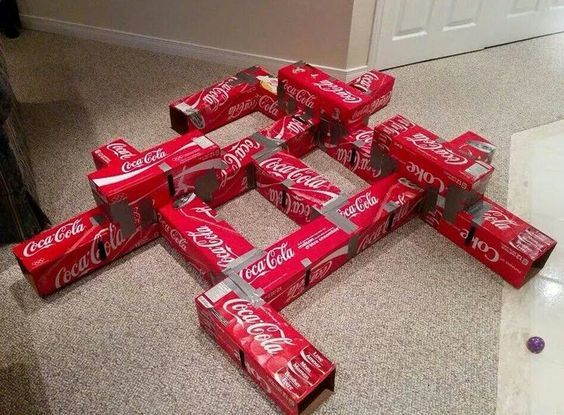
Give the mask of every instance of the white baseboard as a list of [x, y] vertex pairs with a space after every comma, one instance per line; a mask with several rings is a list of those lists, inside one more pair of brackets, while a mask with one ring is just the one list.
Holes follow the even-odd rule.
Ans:
[[[279, 67], [296, 61], [291, 60], [207, 46], [186, 42], [161, 38], [111, 29], [63, 21], [38, 16], [22, 15], [21, 19], [24, 27], [28, 29], [66, 35], [113, 44], [149, 50], [155, 52], [188, 57], [218, 63], [235, 66], [243, 68], [254, 65], [261, 65], [272, 71], [276, 71]], [[333, 76], [346, 81], [350, 80], [364, 72], [369, 68], [365, 65], [360, 67], [345, 69], [319, 65], [312, 63]]]

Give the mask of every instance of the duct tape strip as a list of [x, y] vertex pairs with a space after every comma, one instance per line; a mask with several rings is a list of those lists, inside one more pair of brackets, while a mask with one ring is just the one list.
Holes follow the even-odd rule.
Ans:
[[273, 147], [271, 148], [266, 148], [257, 153], [252, 156], [252, 159], [256, 162], [261, 162], [266, 159], [273, 155], [282, 150], [280, 147]]
[[476, 192], [463, 189], [457, 185], [452, 185], [448, 187], [446, 195], [445, 206], [443, 218], [452, 224], [456, 219], [457, 214], [468, 206], [478, 201], [480, 197]]
[[197, 196], [193, 193], [189, 193], [187, 194], [182, 196], [175, 200], [173, 203], [174, 208], [181, 208], [193, 201], [196, 197]]
[[472, 224], [477, 226], [481, 226], [484, 222], [484, 217], [487, 212], [493, 208], [491, 204], [483, 200], [480, 200], [469, 208], [467, 209], [468, 213], [472, 216]]
[[171, 170], [171, 168], [166, 162], [162, 162], [164, 163], [159, 164], [160, 169], [165, 173]]
[[294, 185], [294, 181], [293, 181], [290, 179], [285, 179], [285, 180], [281, 182], [281, 186], [287, 190], [288, 190]]
[[338, 209], [344, 205], [347, 201], [348, 200], [346, 196], [342, 195], [338, 195], [337, 197], [331, 200], [322, 206], [318, 208], [319, 207], [314, 207], [314, 211], [319, 214], [325, 214], [331, 211], [334, 211]]
[[121, 201], [110, 204], [110, 213], [113, 221], [119, 224], [123, 237], [127, 238], [134, 233], [136, 228], [134, 218], [133, 211], [130, 205], [126, 200], [121, 200]]
[[348, 257], [351, 258], [356, 255], [359, 235], [358, 234], [359, 227], [347, 218], [342, 215], [336, 211], [332, 211], [325, 214], [325, 218], [337, 226], [342, 230], [351, 236], [348, 245]]
[[331, 211], [327, 213], [326, 212], [325, 216], [328, 220], [337, 226], [348, 234], [352, 234], [358, 230], [358, 226], [348, 219], [339, 213], [335, 211]]
[[261, 289], [257, 290], [248, 283], [241, 278], [237, 273], [233, 272], [229, 272], [228, 277], [225, 281], [228, 286], [241, 298], [245, 299], [256, 307], [262, 306], [265, 302], [262, 298], [263, 293], [264, 295], [264, 290]]
[[383, 207], [384, 211], [388, 213], [391, 213], [398, 209], [401, 206], [396, 202], [392, 201], [388, 201]]
[[[235, 74], [235, 80], [229, 81], [230, 85], [234, 86], [239, 84], [246, 83], [249, 85], [255, 85], [259, 82], [256, 76], [243, 71], [242, 71]], [[253, 68], [248, 68], [251, 69]]]
[[358, 148], [358, 149], [362, 149], [366, 144], [366, 142], [364, 140], [358, 139], [351, 144], [354, 146]]
[[256, 132], [251, 135], [252, 139], [267, 148], [273, 148], [278, 146], [282, 146], [286, 143], [283, 140], [272, 138], [267, 137], [259, 132]]
[[291, 64], [295, 67], [302, 67], [307, 65], [307, 63], [305, 61], [301, 60], [299, 61], [298, 61], [293, 64]]
[[90, 221], [93, 226], [99, 226], [103, 224], [106, 220], [106, 219], [104, 215], [95, 215], [90, 218]]
[[153, 203], [151, 199], [147, 197], [140, 200], [138, 204], [138, 212], [140, 216], [140, 227], [145, 228], [156, 222], [156, 213], [153, 207]]
[[309, 285], [311, 276], [311, 267], [312, 263], [310, 259], [306, 257], [301, 260], [301, 263], [304, 268], [305, 272], [304, 279], [304, 286], [306, 290]]

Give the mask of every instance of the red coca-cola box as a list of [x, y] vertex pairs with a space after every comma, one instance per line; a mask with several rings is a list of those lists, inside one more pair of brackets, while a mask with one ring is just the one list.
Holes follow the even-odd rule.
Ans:
[[420, 187], [399, 174], [395, 173], [374, 183], [366, 189], [351, 197], [334, 212], [354, 224], [358, 228], [354, 235], [356, 242], [355, 255], [361, 252], [383, 237], [409, 220], [417, 213], [417, 208], [423, 197], [424, 191]]
[[368, 111], [370, 115], [385, 107], [390, 101], [395, 80], [396, 79], [392, 76], [376, 70], [371, 70], [361, 75], [349, 82], [349, 85], [361, 91], [374, 99], [372, 106]]
[[257, 110], [274, 121], [278, 120], [286, 115], [280, 108], [278, 104], [277, 90], [278, 86], [278, 78], [271, 75], [262, 75], [257, 77], [259, 80], [259, 85], [257, 88]]
[[[390, 146], [389, 153], [394, 162], [397, 170], [408, 178], [427, 190], [429, 195], [445, 196], [443, 218], [452, 222], [458, 212], [470, 206], [481, 198], [493, 171], [493, 167], [486, 163], [466, 157], [452, 150], [435, 135], [419, 126], [415, 126], [407, 131], [394, 137]], [[426, 212], [435, 206], [427, 206]], [[434, 205], [435, 201], [426, 205]]]
[[88, 176], [95, 198], [99, 205], [106, 205], [111, 215], [113, 206], [120, 202], [132, 205], [143, 199], [148, 198], [152, 200], [155, 207], [158, 208], [170, 200], [173, 196], [194, 191], [195, 188], [203, 193], [217, 187], [217, 172], [213, 170], [221, 167], [220, 150], [216, 144], [200, 133], [196, 132], [186, 134], [165, 142], [123, 162], [117, 162], [89, 174]]
[[300, 109], [314, 116], [325, 119], [343, 126], [346, 129], [361, 126], [372, 113], [375, 107], [375, 98], [347, 84], [308, 64], [302, 62], [298, 62], [281, 68], [278, 73], [278, 97], [280, 105], [288, 113], [293, 113], [296, 109]]
[[311, 117], [305, 113], [299, 111], [294, 114], [285, 116], [277, 121], [253, 134], [252, 138], [268, 147], [279, 146], [295, 157], [301, 158], [316, 147], [316, 143], [315, 139], [316, 133], [316, 129], [319, 124], [319, 120]]
[[180, 134], [197, 129], [204, 133], [212, 131], [257, 110], [258, 97], [257, 90], [260, 81], [258, 77], [267, 77], [271, 75], [264, 69], [257, 66], [253, 66], [196, 93], [176, 100], [169, 105], [172, 128]]
[[370, 183], [373, 183], [381, 178], [380, 169], [373, 168], [371, 163], [372, 143], [374, 131], [369, 127], [361, 127], [345, 137], [336, 143], [328, 136], [320, 143], [320, 147], [329, 155], [334, 159], [363, 179]]
[[250, 242], [229, 225], [226, 221], [219, 218], [217, 212], [205, 203], [194, 194], [188, 194], [166, 205], [159, 209], [159, 219], [161, 234], [182, 256], [212, 284], [219, 282], [224, 278], [223, 271], [232, 261], [246, 254], [255, 248]]
[[496, 148], [489, 140], [471, 131], [468, 131], [464, 133], [448, 142], [448, 147], [469, 158], [482, 161], [491, 164]]
[[68, 284], [143, 245], [159, 236], [159, 231], [156, 223], [143, 223], [136, 206], [133, 211], [135, 219], [136, 229], [126, 236], [118, 224], [112, 223], [102, 208], [96, 207], [40, 233], [32, 238], [17, 245], [13, 248], [13, 252], [23, 272], [40, 296], [46, 296]]
[[467, 210], [459, 212], [454, 222], [441, 221], [437, 230], [502, 277], [502, 278], [518, 289], [542, 268], [556, 245], [556, 241], [493, 201], [485, 197]]
[[329, 218], [321, 216], [270, 246], [263, 252], [258, 252], [244, 261], [234, 264], [225, 271], [226, 275], [234, 281], [250, 295], [257, 295], [277, 310], [282, 309], [346, 262], [354, 253], [355, 246], [352, 237], [357, 228], [345, 220], [333, 221]]
[[267, 304], [253, 301], [244, 295], [233, 281], [226, 279], [196, 298], [196, 304], [201, 327], [220, 345], [236, 364], [241, 366], [250, 376], [280, 408], [284, 413], [289, 415], [310, 414], [334, 392], [335, 366], [302, 335], [293, 328], [283, 317]]
[[299, 159], [283, 151], [279, 151], [269, 156], [255, 160], [257, 190], [268, 200], [298, 224], [305, 224], [317, 216], [317, 212], [324, 212], [338, 199], [341, 192], [339, 188], [333, 185], [326, 179]]
[[139, 154], [139, 151], [135, 148], [123, 138], [117, 138], [109, 142], [92, 151], [91, 153], [96, 169], [100, 169], [107, 166], [114, 161], [125, 161]]

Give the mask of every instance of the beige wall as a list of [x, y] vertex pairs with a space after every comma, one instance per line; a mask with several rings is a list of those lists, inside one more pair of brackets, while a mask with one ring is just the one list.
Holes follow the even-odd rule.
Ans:
[[351, 29], [349, 41], [349, 45], [347, 57], [347, 68], [354, 68], [366, 65], [368, 61], [373, 23], [376, 4], [376, 0], [355, 0], [352, 15]]
[[[53, 19], [175, 40], [292, 60], [302, 59], [314, 63], [343, 69], [366, 64], [368, 46], [375, 0], [156, 0], [19, 0], [21, 13], [25, 15], [45, 17]], [[356, 24], [351, 30], [352, 20]]]

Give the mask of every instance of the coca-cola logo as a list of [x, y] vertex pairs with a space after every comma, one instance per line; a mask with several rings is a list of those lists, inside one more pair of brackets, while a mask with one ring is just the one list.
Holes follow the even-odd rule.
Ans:
[[246, 281], [251, 283], [268, 272], [274, 270], [280, 266], [284, 265], [286, 262], [295, 257], [295, 253], [293, 249], [288, 246], [287, 242], [285, 242], [269, 250], [263, 258], [240, 271], [240, 276]]
[[[498, 261], [500, 257], [498, 251], [494, 248], [490, 246], [484, 241], [480, 239], [476, 236], [473, 236], [469, 245], [472, 249], [478, 251], [482, 253], [484, 258], [485, 258], [489, 261], [494, 263]], [[459, 233], [461, 237], [466, 240], [468, 236], [468, 230], [463, 230]]]
[[345, 89], [345, 88], [341, 86], [336, 84], [329, 79], [325, 79], [312, 84], [324, 92], [328, 92], [335, 95], [340, 98], [343, 102], [348, 103], [360, 103], [362, 100], [362, 98]]
[[125, 161], [122, 165], [121, 170], [125, 173], [133, 171], [139, 169], [143, 167], [149, 166], [165, 158], [168, 154], [161, 148], [159, 148], [154, 150], [146, 152], [143, 156], [132, 161]]
[[333, 265], [333, 261], [332, 260], [328, 260], [311, 271], [310, 280], [310, 284], [320, 281], [326, 277], [332, 269]]
[[371, 160], [367, 157], [362, 157], [357, 153], [351, 166], [350, 160], [351, 160], [353, 156], [353, 150], [350, 148], [337, 147], [336, 152], [336, 160], [346, 166], [350, 166], [348, 168], [354, 172], [369, 172], [373, 178], [377, 178], [380, 174], [381, 170], [374, 169], [371, 165]]
[[228, 115], [227, 120], [232, 120], [239, 117], [243, 114], [254, 109], [256, 107], [257, 101], [255, 97], [250, 99], [246, 100], [235, 105], [230, 107], [228, 111]]
[[500, 230], [507, 230], [518, 223], [506, 214], [498, 210], [492, 209], [485, 213], [483, 218], [485, 222], [489, 223], [493, 226]]
[[28, 258], [39, 252], [74, 236], [78, 235], [84, 231], [85, 227], [80, 218], [79, 218], [71, 222], [67, 223], [56, 229], [56, 231], [37, 241], [31, 239], [24, 248], [23, 255]]
[[244, 327], [248, 335], [252, 336], [255, 342], [257, 342], [264, 351], [272, 357], [283, 351], [285, 345], [294, 345], [293, 340], [287, 337], [281, 327], [274, 323], [270, 322], [265, 322], [255, 313], [255, 309], [249, 301], [237, 298], [226, 301], [223, 305], [224, 310], [235, 318], [238, 324]]
[[[105, 229], [97, 233], [92, 242], [89, 250], [74, 263], [69, 267], [65, 266], [61, 267], [56, 276], [55, 281], [55, 285], [57, 289], [67, 284], [77, 278], [89, 272], [103, 261], [100, 252], [100, 241], [103, 241], [103, 237], [106, 232]], [[108, 237], [106, 241], [102, 243], [105, 252], [106, 258], [112, 259], [116, 256], [116, 252], [126, 241], [120, 228], [111, 223], [107, 229]]]
[[379, 79], [377, 75], [371, 72], [367, 72], [363, 74], [358, 78], [357, 78], [353, 85], [354, 86], [366, 93], [370, 92], [373, 83], [377, 81]]
[[412, 162], [407, 163], [406, 170], [413, 175], [414, 180], [420, 183], [431, 185], [433, 187], [438, 187], [439, 193], [443, 192], [445, 188], [445, 185], [443, 181], [435, 176], [431, 173], [425, 170]]
[[228, 266], [230, 262], [231, 262], [238, 257], [229, 246], [214, 232], [207, 225], [197, 227], [194, 232], [186, 232], [186, 235], [192, 239], [197, 246], [207, 249], [216, 257], [218, 267], [224, 268]]
[[258, 103], [258, 107], [268, 114], [274, 114], [278, 113], [279, 109], [277, 100], [276, 100], [272, 97], [268, 95], [264, 95], [259, 98]]
[[246, 138], [240, 141], [227, 152], [222, 158], [224, 162], [230, 165], [236, 166], [238, 171], [242, 166], [242, 162], [249, 154], [254, 153], [254, 150], [258, 150], [261, 148], [260, 144], [249, 138]]
[[226, 80], [211, 87], [205, 90], [201, 100], [205, 103], [210, 107], [211, 111], [215, 111], [226, 102], [228, 101], [229, 97], [229, 93], [233, 87], [231, 82], [237, 79], [235, 77], [231, 77]]
[[281, 158], [275, 157], [267, 159], [260, 163], [260, 166], [266, 169], [271, 173], [285, 179], [289, 179], [296, 183], [313, 189], [317, 189], [329, 186], [329, 182], [310, 168], [292, 165], [291, 163], [287, 163]]
[[355, 199], [353, 203], [345, 207], [338, 210], [340, 214], [349, 219], [350, 219], [367, 210], [377, 205], [380, 200], [369, 192], [366, 193], [361, 195]]
[[116, 142], [114, 143], [110, 143], [105, 147], [109, 150], [116, 156], [121, 160], [126, 160], [136, 155], [130, 151], [128, 146], [125, 144], [120, 142]]
[[294, 98], [297, 102], [309, 108], [313, 108], [315, 104], [317, 97], [309, 91], [302, 89], [296, 87], [286, 82], [283, 82], [284, 88], [287, 94]]
[[454, 153], [450, 150], [446, 148], [439, 142], [421, 133], [415, 133], [414, 135], [406, 137], [406, 140], [425, 152], [432, 153], [442, 158], [445, 163], [451, 165], [463, 165], [468, 163], [468, 160], [462, 156]]

